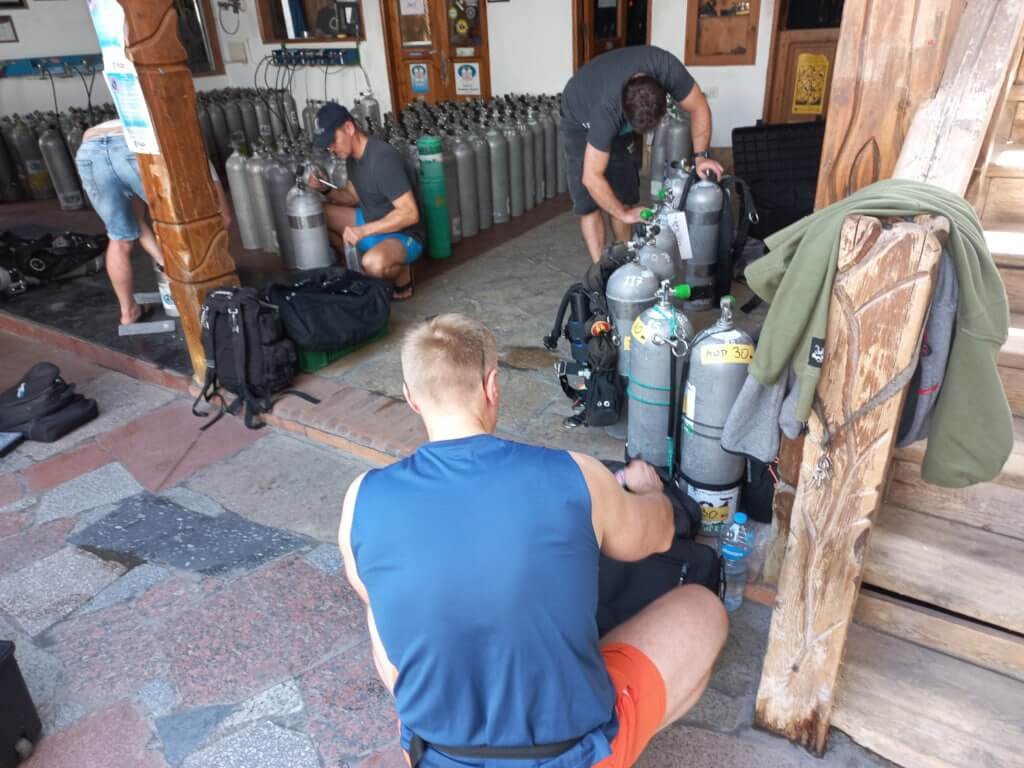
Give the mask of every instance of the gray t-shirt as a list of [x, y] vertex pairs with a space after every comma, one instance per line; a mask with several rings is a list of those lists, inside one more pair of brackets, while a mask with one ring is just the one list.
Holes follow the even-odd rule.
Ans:
[[609, 152], [614, 139], [625, 129], [629, 130], [622, 109], [622, 91], [628, 80], [639, 73], [648, 74], [655, 78], [677, 102], [685, 99], [693, 88], [694, 78], [676, 57], [664, 50], [653, 46], [631, 46], [606, 53], [590, 61], [569, 80], [562, 93], [562, 116], [571, 123], [563, 126], [570, 131], [586, 132], [588, 144], [601, 151]]
[[[352, 181], [360, 200], [360, 205], [367, 223], [382, 219], [394, 209], [393, 202], [409, 191], [414, 193], [413, 185], [398, 150], [383, 140], [369, 136], [363, 156], [359, 159], [348, 158], [348, 178]], [[404, 234], [423, 240], [422, 217], [418, 223], [404, 230]]]

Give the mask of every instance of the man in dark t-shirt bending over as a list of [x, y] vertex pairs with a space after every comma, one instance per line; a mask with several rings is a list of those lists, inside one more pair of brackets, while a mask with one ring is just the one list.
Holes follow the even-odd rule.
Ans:
[[[332, 243], [341, 250], [346, 245], [354, 245], [359, 249], [362, 269], [365, 273], [391, 281], [395, 286], [395, 299], [406, 299], [412, 296], [411, 264], [423, 253], [423, 227], [412, 184], [399, 152], [388, 143], [362, 132], [346, 108], [336, 103], [327, 103], [318, 111], [314, 128], [313, 144], [328, 150], [347, 164], [349, 182], [344, 189], [327, 191], [325, 216]], [[310, 185], [325, 189], [315, 178]]]
[[691, 117], [691, 131], [697, 172], [702, 176], [712, 173], [720, 177], [723, 167], [707, 156], [711, 133], [711, 112], [704, 95], [682, 63], [672, 54], [654, 46], [631, 46], [606, 53], [594, 59], [577, 72], [564, 87], [561, 104], [561, 130], [566, 153], [568, 183], [575, 213], [581, 216], [581, 230], [591, 258], [597, 263], [605, 244], [605, 230], [601, 210], [609, 213], [616, 240], [629, 240], [631, 226], [640, 221], [638, 168], [629, 150], [634, 132], [642, 134], [654, 129], [665, 113], [667, 92]]

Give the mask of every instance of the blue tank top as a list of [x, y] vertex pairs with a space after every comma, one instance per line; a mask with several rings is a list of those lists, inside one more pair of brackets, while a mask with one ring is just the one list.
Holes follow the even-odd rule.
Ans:
[[[406, 749], [412, 732], [431, 743], [454, 746], [518, 747], [561, 742], [584, 736], [580, 743], [557, 758], [543, 761], [515, 761], [515, 767], [589, 768], [610, 754], [609, 743], [619, 728], [614, 712], [615, 694], [600, 653], [596, 617], [599, 551], [592, 524], [590, 495], [581, 471], [568, 452], [549, 450], [484, 435], [426, 444], [405, 460], [365, 475], [356, 502], [350, 539], [359, 575], [367, 590], [381, 641], [398, 674], [394, 692]], [[424, 768], [504, 765], [512, 761], [454, 759], [430, 748], [420, 765]]]

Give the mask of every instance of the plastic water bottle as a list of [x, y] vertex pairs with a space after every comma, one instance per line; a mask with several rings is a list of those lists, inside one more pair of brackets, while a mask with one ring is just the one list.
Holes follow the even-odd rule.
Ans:
[[736, 512], [721, 536], [720, 547], [724, 563], [726, 586], [724, 602], [727, 611], [732, 612], [739, 608], [742, 603], [747, 577], [747, 559], [752, 549], [753, 535], [747, 524], [748, 520], [746, 513]]

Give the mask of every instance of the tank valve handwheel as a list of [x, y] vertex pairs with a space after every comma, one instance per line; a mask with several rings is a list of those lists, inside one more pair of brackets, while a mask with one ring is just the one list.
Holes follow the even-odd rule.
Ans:
[[650, 209], [645, 209], [640, 212], [640, 216], [641, 220], [645, 222], [649, 222], [653, 220], [654, 216], [654, 211]]

